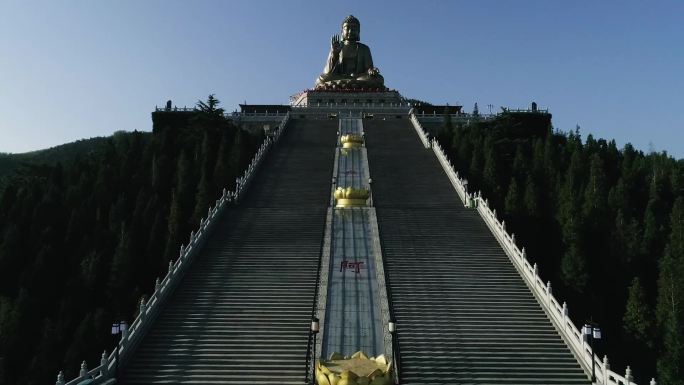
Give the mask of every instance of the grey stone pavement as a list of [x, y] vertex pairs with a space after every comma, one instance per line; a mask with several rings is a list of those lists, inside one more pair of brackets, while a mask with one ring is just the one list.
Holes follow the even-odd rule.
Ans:
[[[360, 207], [334, 209], [332, 228], [331, 254], [328, 275], [328, 284], [326, 312], [323, 334], [321, 357], [327, 358], [334, 352], [349, 355], [360, 350], [372, 356], [384, 354], [383, 324], [372, 239], [370, 208]], [[351, 149], [338, 148], [337, 181], [339, 187], [368, 188], [369, 172], [365, 148]], [[361, 119], [340, 119], [339, 135], [362, 134], [363, 130]]]
[[372, 249], [369, 209], [365, 208], [347, 208], [334, 211], [332, 249], [329, 276], [329, 286], [324, 335], [321, 356], [327, 358], [333, 351], [348, 355], [360, 350], [371, 356], [375, 356], [384, 353], [384, 341], [375, 262]]

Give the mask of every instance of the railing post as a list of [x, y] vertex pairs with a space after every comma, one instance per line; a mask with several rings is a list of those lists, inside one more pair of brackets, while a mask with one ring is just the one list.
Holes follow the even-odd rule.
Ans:
[[143, 318], [144, 318], [146, 314], [146, 310], [147, 306], [145, 297], [143, 296], [140, 301], [139, 309], [140, 311], [140, 317]]
[[610, 371], [610, 366], [609, 361], [607, 355], [604, 355], [603, 360], [603, 367], [602, 371], [603, 375], [604, 383], [607, 382], [608, 374], [609, 369]]
[[657, 384], [654, 378], [652, 378], [649, 384], [650, 385], [657, 385]]
[[58, 374], [57, 379], [55, 385], [65, 385], [65, 380], [64, 376], [63, 371], [60, 371]]
[[173, 260], [169, 260], [168, 269], [168, 273], [171, 274], [173, 270], [174, 264]]
[[81, 365], [80, 368], [79, 374], [79, 378], [83, 378], [87, 377], [88, 370], [86, 361], [84, 360]]
[[633, 381], [632, 372], [630, 366], [627, 366], [625, 373], [625, 377], [626, 385], [631, 385], [632, 381]]
[[106, 350], [102, 352], [100, 363], [100, 375], [104, 376], [107, 372], [108, 364], [108, 356]]

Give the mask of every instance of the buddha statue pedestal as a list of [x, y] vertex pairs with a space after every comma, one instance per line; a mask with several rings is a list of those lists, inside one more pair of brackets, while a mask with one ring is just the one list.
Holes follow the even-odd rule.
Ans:
[[389, 109], [396, 108], [408, 111], [409, 106], [402, 102], [402, 98], [399, 92], [392, 90], [378, 90], [337, 88], [335, 89], [320, 89], [308, 90], [290, 97], [290, 105], [293, 107], [304, 107], [325, 108], [347, 110], [358, 110]]

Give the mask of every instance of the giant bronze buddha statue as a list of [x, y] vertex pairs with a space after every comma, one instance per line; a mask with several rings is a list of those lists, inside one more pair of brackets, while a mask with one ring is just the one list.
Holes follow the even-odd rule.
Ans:
[[342, 34], [332, 36], [331, 41], [331, 48], [324, 71], [316, 81], [316, 89], [378, 89], [385, 90], [383, 77], [379, 73], [378, 69], [374, 67], [369, 47], [359, 42], [360, 28], [360, 21], [350, 14], [342, 23]]

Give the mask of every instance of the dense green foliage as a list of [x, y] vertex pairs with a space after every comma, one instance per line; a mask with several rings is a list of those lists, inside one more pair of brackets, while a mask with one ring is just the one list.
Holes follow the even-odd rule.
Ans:
[[197, 105], [201, 110], [194, 114], [183, 127], [162, 127], [154, 133], [118, 133], [106, 139], [99, 150], [73, 159], [67, 164], [37, 166], [10, 181], [0, 199], [0, 369], [0, 383], [14, 384], [25, 383], [32, 384], [53, 382], [58, 371], [64, 369], [68, 379], [76, 376], [81, 359], [96, 364], [104, 348], [111, 352], [115, 340], [109, 335], [111, 322], [121, 319], [132, 321], [137, 303], [142, 296], [154, 291], [154, 278], [165, 275], [169, 260], [177, 258], [179, 249], [223, 188], [232, 188], [235, 179], [247, 165], [263, 138], [262, 134], [252, 135], [234, 126], [223, 117], [215, 99]]
[[29, 152], [25, 153], [13, 154], [0, 153], [0, 195], [11, 177], [26, 173], [30, 176], [32, 173], [32, 166], [41, 165], [53, 165], [60, 163], [66, 166], [72, 162], [77, 156], [85, 156], [101, 149], [106, 142], [106, 138], [96, 137], [95, 138], [79, 140], [78, 141], [57, 146], [47, 149]]
[[[684, 161], [678, 161], [664, 153], [643, 154], [628, 144], [620, 151], [614, 141], [597, 140], [589, 135], [583, 143], [578, 130], [568, 133], [552, 132], [551, 126], [540, 135], [516, 135], [509, 115], [503, 114], [498, 119], [443, 127], [438, 138], [461, 174], [468, 179], [470, 191], [481, 190], [483, 194], [504, 218], [508, 229], [515, 233], [520, 245], [526, 247], [528, 258], [539, 264], [542, 277], [553, 282], [556, 296], [569, 304], [571, 318], [579, 325], [593, 318], [604, 330], [605, 339], [599, 344], [598, 351], [607, 353], [616, 369], [631, 365], [641, 383], [647, 382], [646, 376], [657, 374], [658, 384], [681, 384], [684, 376], [684, 206]], [[537, 119], [541, 114], [528, 114], [531, 120]]]
[[402, 96], [402, 102], [407, 103], [413, 106], [432, 106], [432, 104], [428, 102], [422, 100], [410, 98], [403, 98]]

